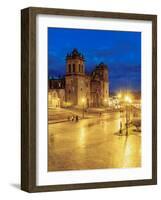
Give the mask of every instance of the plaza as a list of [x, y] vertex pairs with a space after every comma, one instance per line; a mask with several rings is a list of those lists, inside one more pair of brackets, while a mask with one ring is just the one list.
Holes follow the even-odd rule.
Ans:
[[[52, 117], [49, 119], [48, 128], [48, 171], [78, 170], [92, 169], [115, 168], [124, 168], [141, 167], [141, 132], [136, 130], [134, 125], [129, 126], [128, 131], [128, 135], [126, 135], [126, 131], [124, 126], [122, 127], [122, 131], [120, 134], [120, 119], [123, 125], [126, 121], [124, 114], [121, 118], [120, 116], [120, 112], [117, 111], [113, 112], [102, 112], [101, 117], [99, 112], [94, 112], [86, 113], [86, 115], [78, 121], [73, 121], [65, 119], [61, 119], [61, 116], [67, 115], [70, 113], [76, 113], [76, 111], [62, 109], [64, 110], [58, 109], [55, 115], [56, 117], [60, 112], [59, 119], [53, 121]], [[50, 115], [55, 112], [50, 110]], [[77, 114], [82, 114], [78, 109]]]

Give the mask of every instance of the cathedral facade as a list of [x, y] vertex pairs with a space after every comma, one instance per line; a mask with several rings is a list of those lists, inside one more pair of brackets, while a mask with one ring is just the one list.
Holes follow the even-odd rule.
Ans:
[[[108, 102], [109, 94], [109, 87], [108, 70], [107, 66], [103, 63], [101, 63], [95, 67], [91, 74], [87, 74], [85, 71], [85, 61], [84, 56], [80, 53], [79, 53], [77, 49], [73, 49], [73, 51], [66, 56], [66, 74], [64, 78], [60, 79], [49, 79], [49, 83], [48, 83], [50, 99], [54, 98], [52, 94], [56, 92], [59, 99], [59, 105], [63, 107], [63, 104], [68, 103], [72, 106], [81, 106], [83, 105], [87, 107], [99, 107], [106, 104]], [[62, 95], [60, 95], [60, 90], [61, 92]]]

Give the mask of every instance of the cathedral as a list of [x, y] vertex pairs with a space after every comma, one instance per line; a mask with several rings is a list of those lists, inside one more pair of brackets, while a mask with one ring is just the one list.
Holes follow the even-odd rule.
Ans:
[[57, 79], [49, 78], [48, 89], [48, 100], [49, 106], [55, 107], [76, 106], [96, 107], [100, 107], [106, 104], [107, 104], [109, 97], [109, 90], [108, 67], [103, 63], [101, 63], [95, 67], [95, 69], [89, 74], [86, 73], [85, 68], [85, 60], [84, 56], [80, 53], [79, 53], [77, 49], [73, 49], [73, 51], [66, 56], [66, 74], [63, 78], [59, 79]]

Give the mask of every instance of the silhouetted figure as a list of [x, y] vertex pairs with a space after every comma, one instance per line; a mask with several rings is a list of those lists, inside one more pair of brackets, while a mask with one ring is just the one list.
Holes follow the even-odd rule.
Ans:
[[122, 132], [122, 121], [120, 121], [120, 135]]
[[70, 116], [69, 117], [68, 115], [67, 120], [70, 121]]
[[76, 115], [76, 122], [80, 121], [79, 120], [78, 115]]
[[101, 111], [99, 114], [100, 118], [102, 115]]
[[74, 116], [72, 116], [72, 121], [74, 121]]

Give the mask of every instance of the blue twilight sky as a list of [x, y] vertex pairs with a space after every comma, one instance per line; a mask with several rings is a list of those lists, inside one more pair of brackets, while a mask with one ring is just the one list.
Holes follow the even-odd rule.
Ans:
[[108, 65], [109, 72], [110, 90], [112, 93], [121, 89], [128, 89], [137, 91], [141, 91], [141, 32], [112, 31], [79, 29], [59, 28], [48, 28], [48, 62], [49, 76], [61, 76], [65, 75], [65, 67], [66, 69], [65, 60], [66, 54], [72, 52], [73, 48], [77, 48], [79, 52], [83, 54], [85, 58], [85, 64], [86, 72], [91, 72], [101, 61]]

